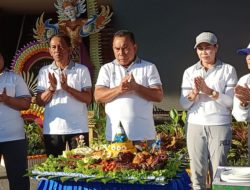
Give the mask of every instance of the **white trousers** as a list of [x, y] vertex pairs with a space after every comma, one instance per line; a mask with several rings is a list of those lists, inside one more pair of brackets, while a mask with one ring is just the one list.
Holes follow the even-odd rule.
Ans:
[[209, 171], [212, 180], [214, 178], [216, 170], [218, 166], [226, 166], [227, 162], [227, 154], [231, 146], [232, 132], [231, 128], [231, 124], [215, 126], [206, 126], [187, 123], [186, 129], [187, 139], [187, 144], [190, 161], [191, 174], [191, 178], [194, 190], [200, 189], [205, 190], [206, 188], [206, 179], [208, 171]]

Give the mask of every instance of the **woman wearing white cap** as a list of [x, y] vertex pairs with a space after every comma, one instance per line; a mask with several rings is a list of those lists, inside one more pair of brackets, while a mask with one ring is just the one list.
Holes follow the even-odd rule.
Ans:
[[[237, 121], [250, 121], [250, 77], [250, 73], [245, 75], [240, 78], [238, 83], [236, 87], [235, 88], [235, 95], [234, 99], [233, 112], [232, 110], [233, 115]], [[249, 70], [250, 68], [250, 43], [247, 48], [241, 49], [240, 49], [236, 52], [241, 55], [245, 55], [246, 57], [246, 62]], [[250, 127], [248, 127], [248, 150], [249, 154], [248, 159], [248, 165], [250, 165]]]
[[216, 170], [219, 165], [226, 166], [227, 154], [230, 148], [232, 135], [231, 126], [231, 111], [233, 104], [234, 88], [237, 82], [237, 77], [235, 69], [231, 65], [227, 64], [216, 58], [216, 56], [218, 49], [217, 38], [212, 32], [203, 32], [196, 37], [196, 43], [194, 47], [198, 56], [199, 60], [198, 62], [185, 70], [183, 75], [182, 88], [180, 100], [182, 107], [188, 111], [186, 128], [187, 140], [187, 144], [190, 160], [191, 173], [193, 189], [206, 189], [206, 179], [208, 170], [212, 179], [215, 175]]

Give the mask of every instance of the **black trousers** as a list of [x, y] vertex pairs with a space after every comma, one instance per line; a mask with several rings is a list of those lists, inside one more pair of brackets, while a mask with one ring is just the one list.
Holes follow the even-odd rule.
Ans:
[[55, 157], [59, 156], [57, 155], [62, 155], [62, 153], [65, 149], [66, 145], [66, 142], [68, 142], [69, 148], [72, 149], [76, 148], [77, 146], [76, 137], [79, 137], [79, 135], [83, 135], [84, 137], [84, 141], [86, 146], [89, 146], [89, 134], [87, 133], [80, 133], [76, 134], [58, 135], [44, 135], [44, 139], [46, 152], [47, 155], [52, 155]]
[[27, 160], [27, 143], [26, 139], [22, 139], [24, 140], [19, 140], [4, 142], [0, 142], [0, 159], [3, 154], [6, 169], [7, 177], [8, 177], [10, 190], [30, 190], [30, 186], [29, 177], [24, 177], [24, 176], [27, 172], [28, 165]]

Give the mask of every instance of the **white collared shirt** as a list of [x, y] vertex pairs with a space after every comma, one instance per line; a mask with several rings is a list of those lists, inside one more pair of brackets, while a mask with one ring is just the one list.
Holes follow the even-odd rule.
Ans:
[[[180, 103], [183, 108], [188, 111], [188, 115], [187, 120], [189, 123], [203, 125], [216, 125], [229, 124], [231, 121], [231, 111], [233, 104], [234, 88], [237, 82], [237, 76], [236, 71], [233, 66], [224, 63], [219, 60], [217, 60], [214, 66], [206, 71], [200, 62], [199, 62], [185, 70], [184, 72], [182, 81]], [[202, 76], [205, 80], [208, 87], [220, 93], [216, 101], [207, 95], [200, 92], [197, 98], [193, 101], [189, 101], [187, 97], [189, 92], [194, 88], [194, 78], [198, 76]]]
[[[0, 103], [0, 142], [4, 142], [9, 141], [24, 139], [25, 138], [24, 127], [24, 123], [20, 113], [20, 111], [14, 109], [8, 106], [1, 102]], [[13, 72], [9, 71], [4, 71], [0, 76], [0, 93], [2, 93], [3, 89], [6, 88], [6, 92], [8, 96], [15, 97], [31, 97], [28, 88], [26, 84], [21, 76]]]
[[[153, 103], [143, 98], [132, 92], [125, 94], [118, 97], [109, 102], [106, 103], [105, 108], [107, 118], [106, 129], [106, 138], [111, 141], [115, 135], [117, 127], [121, 121], [125, 131], [127, 135], [130, 140], [142, 140], [146, 139], [148, 140], [155, 139], [155, 130], [153, 116]], [[162, 85], [159, 74], [155, 65], [151, 63], [141, 59], [137, 58], [128, 68], [122, 66], [115, 60], [102, 66], [100, 70], [96, 84], [96, 86], [104, 86], [109, 88], [113, 88], [120, 85], [122, 78], [123, 78], [130, 73], [132, 73], [137, 83], [146, 87], [155, 86], [160, 86]]]
[[[236, 120], [239, 121], [248, 121], [249, 123], [250, 119], [250, 107], [249, 105], [245, 107], [241, 106], [240, 104], [240, 100], [234, 96], [234, 100], [233, 109], [232, 113]], [[246, 86], [247, 84], [249, 88], [250, 86], [250, 74], [247, 74], [243, 76], [239, 79], [238, 84], [239, 85], [244, 87], [246, 83]]]
[[[53, 62], [51, 65], [45, 66], [40, 69], [39, 73], [37, 90], [42, 92], [49, 88], [50, 85], [48, 76], [49, 72], [54, 73], [56, 78], [58, 82], [57, 89], [53, 95], [52, 100], [46, 104], [45, 109], [44, 117], [43, 130], [44, 134], [72, 134], [79, 133], [88, 132], [87, 107], [85, 103], [79, 101], [62, 89], [60, 85], [60, 75], [62, 71]], [[83, 65], [75, 63], [71, 61], [69, 65], [63, 70], [67, 76], [67, 84], [71, 87], [79, 91], [90, 88], [92, 87], [90, 75], [87, 67]]]

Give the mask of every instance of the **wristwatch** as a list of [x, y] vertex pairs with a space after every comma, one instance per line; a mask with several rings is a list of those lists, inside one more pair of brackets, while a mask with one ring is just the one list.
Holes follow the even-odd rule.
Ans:
[[244, 102], [246, 103], [240, 103], [241, 106], [245, 108], [249, 105], [248, 102]]
[[209, 97], [214, 99], [215, 97], [216, 99], [217, 95], [218, 92], [214, 90], [213, 89], [210, 96], [209, 94]]

